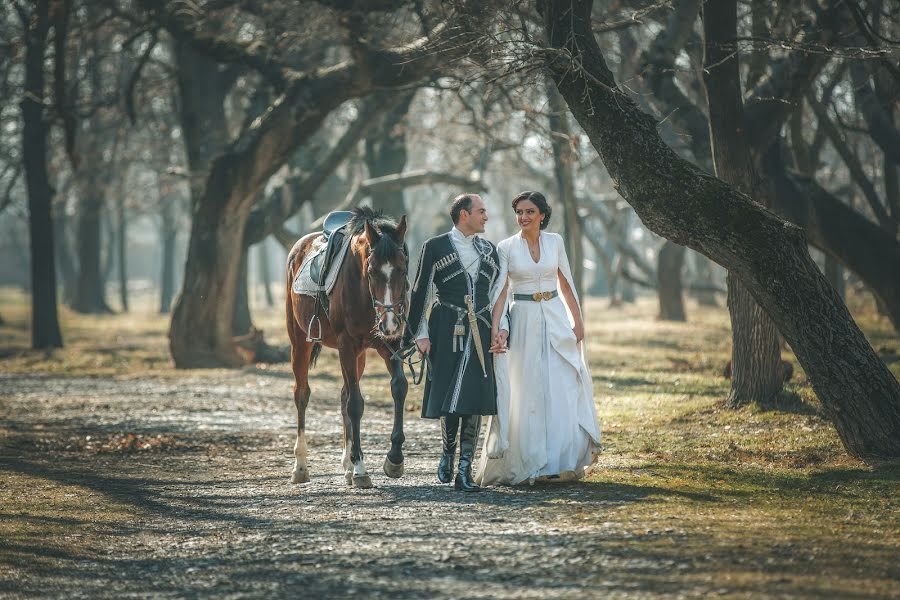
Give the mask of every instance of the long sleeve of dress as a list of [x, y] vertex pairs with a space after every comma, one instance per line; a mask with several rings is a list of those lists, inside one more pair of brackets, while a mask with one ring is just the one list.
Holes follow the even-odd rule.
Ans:
[[565, 244], [563, 238], [558, 234], [553, 234], [556, 238], [558, 268], [566, 280], [574, 296], [579, 309], [582, 313], [583, 319], [583, 312], [581, 308], [580, 301], [574, 282], [569, 262], [565, 248]]
[[[499, 273], [490, 294], [491, 307], [493, 307], [499, 299], [499, 297], [507, 283], [508, 278], [509, 258], [509, 245], [501, 243], [497, 247], [499, 262]], [[509, 290], [505, 300], [506, 302], [500, 324], [498, 329], [509, 331], [510, 328], [508, 316], [509, 296]]]

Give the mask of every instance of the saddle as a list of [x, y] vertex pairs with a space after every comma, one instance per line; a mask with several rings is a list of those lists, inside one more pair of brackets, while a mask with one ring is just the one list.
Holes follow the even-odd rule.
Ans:
[[311, 258], [309, 266], [309, 275], [313, 283], [321, 288], [316, 295], [316, 306], [307, 328], [307, 341], [316, 342], [321, 341], [321, 323], [319, 317], [319, 310], [320, 306], [328, 314], [330, 307], [328, 295], [324, 290], [325, 283], [329, 272], [343, 245], [346, 235], [346, 227], [352, 216], [352, 211], [332, 211], [326, 217], [323, 224], [323, 237], [325, 242]]
[[324, 285], [327, 274], [340, 249], [345, 237], [345, 228], [352, 216], [352, 211], [332, 211], [326, 217], [323, 224], [323, 236], [326, 242], [311, 259], [310, 268], [310, 274], [312, 281], [318, 285]]

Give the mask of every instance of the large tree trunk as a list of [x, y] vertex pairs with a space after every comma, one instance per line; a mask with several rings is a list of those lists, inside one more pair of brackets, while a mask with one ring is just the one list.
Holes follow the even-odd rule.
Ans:
[[[381, 120], [377, 128], [365, 138], [365, 162], [370, 178], [403, 173], [407, 162], [406, 132], [407, 127], [404, 121], [410, 105], [415, 95], [415, 90], [405, 95], [392, 110], [388, 111]], [[383, 191], [371, 193], [372, 206], [388, 215], [398, 218], [405, 213], [404, 190]]]
[[48, 132], [44, 112], [45, 96], [44, 63], [49, 23], [49, 0], [38, 0], [34, 5], [30, 21], [23, 24], [25, 28], [25, 91], [21, 103], [23, 122], [23, 159], [28, 197], [31, 267], [32, 346], [36, 349], [57, 348], [62, 347], [63, 343], [58, 322], [53, 227], [51, 208], [54, 191], [50, 185], [47, 170], [47, 140]]
[[562, 95], [597, 150], [617, 188], [649, 228], [660, 235], [701, 252], [733, 273], [775, 322], [799, 360], [848, 452], [858, 458], [883, 459], [900, 457], [900, 385], [868, 343], [847, 310], [810, 257], [802, 231], [770, 213], [733, 187], [703, 172], [677, 156], [658, 136], [656, 120], [641, 112], [627, 94], [620, 91], [591, 32], [591, 2], [587, 0], [558, 0], [543, 2], [547, 39], [553, 51], [548, 66]]
[[548, 79], [546, 88], [547, 92], [549, 112], [548, 118], [554, 159], [554, 169], [557, 186], [558, 199], [563, 209], [564, 229], [563, 236], [566, 252], [568, 256], [576, 292], [583, 297], [583, 234], [575, 191], [573, 166], [575, 159], [572, 143], [572, 135], [567, 116], [568, 109], [552, 81]]
[[682, 273], [685, 255], [685, 248], [670, 241], [666, 241], [659, 252], [658, 257], [657, 277], [658, 277], [659, 316], [660, 320], [675, 321], [686, 321], [686, 314], [684, 304], [682, 280]]
[[[716, 176], [758, 200], [765, 200], [766, 196], [755, 173], [743, 126], [745, 122], [742, 98], [737, 47], [733, 41], [737, 36], [737, 0], [718, 0], [704, 4], [703, 21], [705, 38], [704, 79], [706, 85], [712, 149]], [[728, 288], [728, 304], [732, 328], [732, 367], [731, 388], [727, 403], [728, 407], [735, 408], [754, 402], [770, 403], [782, 389], [783, 378], [778, 333], [773, 322], [759, 306], [737, 277], [730, 272], [727, 278]]]
[[[112, 312], [105, 299], [104, 276], [101, 267], [102, 234], [101, 225], [104, 202], [102, 187], [96, 182], [96, 173], [88, 173], [84, 176], [86, 180], [81, 187], [76, 220], [76, 251], [78, 258], [78, 268], [79, 272], [75, 294], [71, 308], [77, 312], [89, 314]], [[87, 165], [87, 170], [93, 170], [93, 165]]]

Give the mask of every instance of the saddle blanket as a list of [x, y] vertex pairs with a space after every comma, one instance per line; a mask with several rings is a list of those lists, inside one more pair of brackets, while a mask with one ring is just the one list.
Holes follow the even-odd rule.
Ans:
[[336, 282], [337, 276], [353, 236], [346, 235], [337, 254], [326, 275], [323, 286], [312, 280], [311, 271], [313, 260], [323, 260], [327, 244], [324, 237], [317, 238], [313, 244], [313, 251], [304, 260], [292, 284], [293, 293], [314, 296], [322, 292], [330, 294]]

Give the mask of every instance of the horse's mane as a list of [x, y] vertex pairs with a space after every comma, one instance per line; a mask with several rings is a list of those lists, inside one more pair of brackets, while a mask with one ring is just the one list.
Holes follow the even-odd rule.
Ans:
[[401, 247], [397, 239], [397, 223], [392, 219], [383, 215], [382, 211], [365, 206], [352, 208], [352, 216], [347, 226], [347, 230], [351, 236], [363, 233], [366, 221], [381, 234], [379, 241], [372, 248], [375, 259], [381, 262], [389, 261]]

